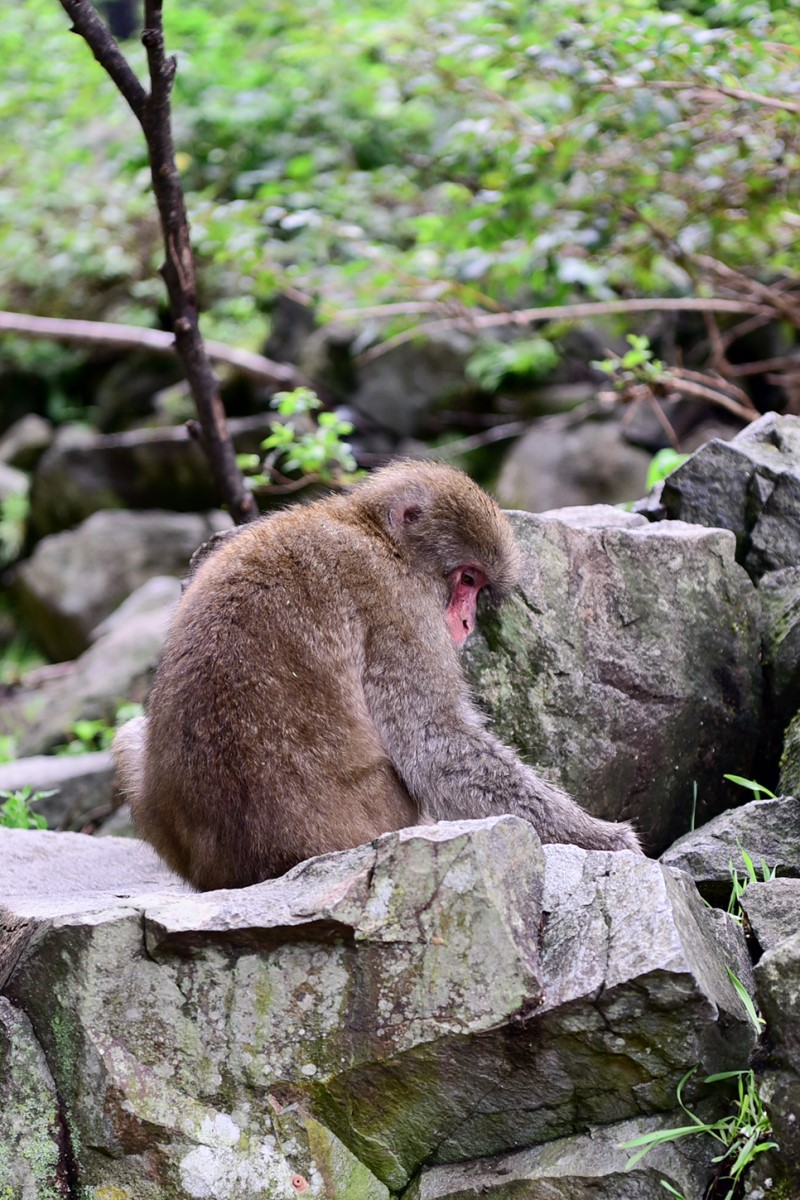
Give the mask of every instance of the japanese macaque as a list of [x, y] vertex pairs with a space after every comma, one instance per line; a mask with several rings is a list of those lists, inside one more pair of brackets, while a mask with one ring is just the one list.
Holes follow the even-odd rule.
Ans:
[[305, 858], [366, 843], [382, 833], [430, 820], [476, 818], [510, 812], [531, 821], [543, 841], [571, 842], [590, 849], [640, 850], [631, 826], [592, 818], [562, 791], [541, 778], [493, 734], [471, 700], [458, 652], [475, 625], [477, 597], [484, 592], [498, 604], [518, 580], [519, 553], [509, 524], [493, 500], [464, 474], [441, 464], [406, 461], [380, 470], [347, 493], [288, 509], [243, 527], [200, 561], [176, 610], [146, 715], [123, 726], [114, 745], [122, 790], [128, 792], [137, 826], [172, 868], [200, 889], [246, 886], [281, 874]]

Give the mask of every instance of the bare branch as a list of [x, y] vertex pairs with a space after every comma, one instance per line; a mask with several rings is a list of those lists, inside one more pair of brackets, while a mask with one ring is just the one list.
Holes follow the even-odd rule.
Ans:
[[[28, 314], [0, 311], [0, 331], [33, 338], [50, 338], [54, 340], [89, 345], [101, 345], [122, 349], [143, 349], [159, 353], [174, 355], [176, 351], [174, 334], [165, 331], [130, 325], [82, 320], [42, 317]], [[277, 362], [259, 354], [213, 341], [205, 341], [206, 351], [212, 360], [232, 367], [251, 378], [265, 384], [290, 389], [301, 385], [303, 378], [292, 365]]]
[[73, 23], [72, 31], [84, 38], [96, 59], [108, 74], [129, 105], [135, 116], [141, 123], [147, 99], [147, 93], [123, 55], [117, 43], [91, 3], [86, 0], [61, 0], [62, 5]]
[[796, 114], [800, 113], [800, 103], [780, 99], [742, 89], [713, 84], [675, 81], [663, 81], [643, 80], [642, 86], [665, 90], [681, 91], [701, 100], [715, 100], [721, 96], [752, 103], [764, 107]]
[[147, 54], [151, 87], [149, 95], [138, 82], [106, 26], [88, 0], [60, 0], [64, 8], [98, 60], [120, 89], [140, 122], [147, 143], [153, 189], [159, 212], [166, 258], [162, 268], [172, 313], [176, 350], [184, 367], [203, 431], [203, 441], [218, 490], [227, 503], [235, 522], [241, 523], [258, 517], [258, 508], [237, 465], [216, 378], [199, 329], [195, 267], [182, 188], [176, 162], [171, 130], [170, 94], [176, 67], [175, 59], [165, 57], [161, 0], [145, 0], [145, 27], [142, 38]]
[[[580, 303], [498, 313], [472, 315], [466, 311], [458, 316], [429, 321], [404, 331], [364, 352], [357, 361], [363, 364], [379, 357], [394, 348], [436, 331], [456, 327], [475, 331], [512, 325], [525, 326], [544, 321], [561, 320], [580, 320], [601, 316], [670, 311], [751, 313], [775, 318], [777, 306], [753, 301], [716, 298], [654, 298]], [[351, 318], [357, 314], [357, 310], [349, 310], [347, 316]], [[373, 316], [379, 315], [376, 309], [372, 309]]]

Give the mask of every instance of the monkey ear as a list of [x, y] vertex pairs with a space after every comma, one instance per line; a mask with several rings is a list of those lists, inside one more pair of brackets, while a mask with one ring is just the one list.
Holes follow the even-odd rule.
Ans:
[[420, 518], [422, 514], [421, 506], [417, 504], [412, 503], [410, 504], [401, 504], [393, 505], [390, 511], [389, 516], [390, 524], [395, 527], [408, 526], [416, 523]]
[[420, 521], [428, 506], [427, 499], [417, 487], [395, 498], [390, 505], [388, 512], [388, 519], [390, 528], [399, 531], [414, 525]]

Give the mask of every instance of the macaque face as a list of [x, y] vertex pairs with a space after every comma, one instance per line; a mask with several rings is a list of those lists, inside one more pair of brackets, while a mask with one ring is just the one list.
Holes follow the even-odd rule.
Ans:
[[458, 568], [450, 577], [450, 597], [446, 613], [447, 628], [456, 645], [461, 646], [474, 629], [476, 618], [477, 599], [481, 591], [489, 582], [485, 573], [475, 566], [468, 565]]

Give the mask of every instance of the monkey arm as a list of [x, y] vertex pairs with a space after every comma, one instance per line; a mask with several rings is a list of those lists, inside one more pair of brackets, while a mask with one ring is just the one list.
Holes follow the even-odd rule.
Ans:
[[368, 705], [392, 764], [424, 816], [439, 820], [473, 819], [504, 813], [518, 815], [532, 823], [543, 841], [573, 843], [587, 848], [640, 851], [639, 841], [629, 824], [608, 822], [589, 815], [561, 789], [543, 779], [487, 728], [485, 719], [471, 702], [462, 678], [413, 680], [406, 670], [403, 679], [383, 676], [367, 685]]

